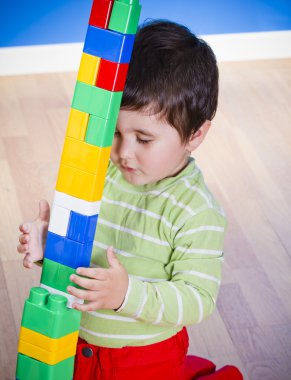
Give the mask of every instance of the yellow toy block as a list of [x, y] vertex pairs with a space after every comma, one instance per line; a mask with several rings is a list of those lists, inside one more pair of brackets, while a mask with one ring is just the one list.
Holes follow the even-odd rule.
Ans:
[[91, 202], [100, 201], [102, 196], [104, 185], [106, 172], [98, 173], [98, 176], [85, 172], [73, 167], [65, 165], [60, 165], [59, 174], [56, 187], [56, 190], [71, 196]]
[[79, 330], [74, 332], [66, 335], [60, 338], [51, 338], [47, 336], [34, 331], [25, 327], [21, 326], [19, 339], [22, 341], [33, 345], [48, 351], [56, 351], [64, 349], [68, 346], [77, 344]]
[[70, 113], [66, 134], [67, 136], [83, 141], [85, 140], [85, 137], [89, 118], [89, 114], [72, 108], [70, 112]]
[[34, 345], [21, 340], [19, 340], [18, 352], [22, 354], [50, 365], [54, 365], [70, 357], [75, 356], [76, 352], [76, 343], [63, 347], [62, 349], [55, 351], [48, 351], [44, 349]]
[[101, 175], [105, 174], [107, 169], [109, 160], [111, 147], [100, 147], [89, 144], [85, 142], [68, 137], [66, 137], [65, 140], [61, 160], [61, 164], [67, 165], [95, 175]]
[[81, 59], [79, 70], [77, 78], [78, 81], [93, 85], [95, 85], [99, 69], [101, 58], [85, 53], [83, 53]]

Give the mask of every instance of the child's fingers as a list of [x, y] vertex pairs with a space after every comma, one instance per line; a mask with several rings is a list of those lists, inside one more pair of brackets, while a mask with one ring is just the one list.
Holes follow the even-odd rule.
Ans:
[[78, 275], [87, 277], [93, 279], [102, 281], [107, 279], [107, 274], [105, 273], [109, 270], [108, 269], [98, 268], [92, 268], [82, 267], [78, 267], [76, 271], [76, 272]]
[[110, 246], [107, 250], [107, 259], [110, 267], [114, 268], [118, 268], [120, 265], [119, 261], [115, 253], [114, 248]]
[[104, 281], [99, 281], [94, 279], [94, 280], [83, 277], [78, 276], [73, 274], [73, 275], [70, 276], [70, 280], [79, 286], [85, 289], [90, 290], [98, 291], [98, 290], [102, 289]]
[[31, 223], [24, 223], [20, 225], [19, 228], [20, 232], [27, 233], [25, 234], [30, 233], [31, 229]]
[[85, 308], [84, 304], [74, 303], [72, 306], [72, 308], [78, 310], [82, 312], [88, 311], [90, 310], [86, 310], [86, 306]]
[[23, 266], [29, 269], [32, 267], [32, 262], [30, 260], [29, 254], [26, 254], [26, 255], [23, 260]]
[[89, 311], [94, 311], [100, 308], [100, 304], [99, 306], [98, 302], [90, 302], [88, 303], [81, 304], [77, 303], [74, 303], [72, 306], [73, 308], [82, 312]]
[[113, 247], [111, 246], [110, 245], [107, 249], [107, 253], [114, 254], [115, 252]]
[[23, 254], [27, 252], [28, 250], [28, 245], [26, 244], [19, 244], [17, 247], [17, 249], [18, 253]]
[[29, 242], [30, 240], [30, 235], [28, 234], [23, 234], [19, 236], [19, 241], [21, 244], [25, 244]]
[[76, 288], [72, 286], [68, 286], [67, 289], [68, 293], [80, 299], [90, 301], [95, 301], [96, 296], [95, 292], [90, 291]]

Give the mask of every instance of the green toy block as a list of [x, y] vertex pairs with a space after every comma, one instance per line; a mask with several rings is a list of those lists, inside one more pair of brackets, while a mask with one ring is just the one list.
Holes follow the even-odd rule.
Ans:
[[68, 285], [80, 288], [74, 283], [69, 280], [69, 278], [72, 274], [76, 274], [76, 269], [63, 265], [55, 261], [48, 259], [44, 259], [41, 279], [41, 283], [53, 288], [57, 289], [68, 294], [67, 289]]
[[25, 302], [21, 325], [22, 326], [49, 337], [52, 338], [60, 338], [66, 335], [79, 330], [80, 321], [81, 319], [81, 312], [74, 309], [70, 309], [66, 307], [67, 301], [66, 297], [58, 295], [50, 294], [48, 290], [40, 287], [35, 287], [31, 289], [29, 298]]
[[77, 81], [76, 83], [74, 95], [72, 103], [72, 108], [106, 119], [114, 119], [118, 116], [122, 96], [122, 92], [112, 92], [83, 82]]
[[55, 380], [59, 379], [66, 380], [72, 380], [73, 376], [74, 364], [74, 356], [60, 362], [54, 365], [49, 365], [47, 364], [29, 357], [22, 354], [18, 354], [17, 362], [16, 375], [17, 379], [22, 380], [31, 380], [35, 379], [48, 380]]
[[130, 0], [132, 1], [126, 1], [116, 0], [114, 2], [109, 24], [108, 29], [119, 32], [125, 34], [135, 34], [137, 29], [141, 10], [141, 6], [138, 1]]
[[130, 5], [135, 4], [139, 4], [139, 0], [116, 0], [116, 1], [126, 4]]
[[85, 142], [92, 145], [100, 147], [111, 147], [114, 135], [116, 124], [117, 119], [104, 119], [91, 115], [90, 116], [85, 137]]

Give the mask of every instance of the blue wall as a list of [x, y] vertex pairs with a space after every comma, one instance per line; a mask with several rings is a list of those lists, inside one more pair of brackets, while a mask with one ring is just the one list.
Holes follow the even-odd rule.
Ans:
[[[141, 17], [141, 21], [147, 18], [167, 18], [185, 24], [194, 32], [198, 34], [209, 34], [255, 32], [277, 30], [291, 30], [291, 0], [166, 0], [140, 0], [143, 7]], [[1, 6], [0, 19], [0, 47], [56, 43], [79, 42], [84, 41], [92, 0], [15, 0], [10, 2], [6, 0]]]

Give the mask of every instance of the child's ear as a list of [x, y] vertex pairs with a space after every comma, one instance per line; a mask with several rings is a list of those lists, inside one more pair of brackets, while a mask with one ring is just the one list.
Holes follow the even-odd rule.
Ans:
[[211, 122], [212, 121], [206, 120], [195, 133], [192, 134], [186, 145], [187, 150], [191, 152], [198, 148], [198, 147], [203, 141], [207, 134], [209, 129], [211, 126]]

